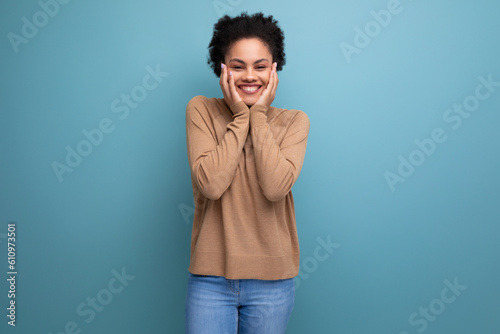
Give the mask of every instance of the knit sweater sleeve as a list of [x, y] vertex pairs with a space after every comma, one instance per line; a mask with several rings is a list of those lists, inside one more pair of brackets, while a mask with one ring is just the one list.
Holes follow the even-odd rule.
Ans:
[[268, 123], [266, 114], [268, 107], [264, 105], [255, 104], [250, 107], [250, 130], [255, 158], [258, 181], [265, 197], [271, 201], [277, 201], [283, 199], [288, 193], [296, 181], [302, 168], [305, 155], [310, 124], [307, 114], [302, 111], [297, 110], [287, 127], [286, 135], [280, 144], [276, 142], [270, 127]]
[[249, 129], [249, 116], [248, 107], [242, 100], [229, 107], [233, 113], [233, 121], [227, 124], [226, 131], [222, 139], [218, 142], [214, 127], [218, 114], [210, 114], [206, 97], [199, 95], [189, 101], [186, 108], [186, 136], [188, 157], [191, 173], [200, 192], [209, 199], [218, 200], [230, 185], [235, 173]]

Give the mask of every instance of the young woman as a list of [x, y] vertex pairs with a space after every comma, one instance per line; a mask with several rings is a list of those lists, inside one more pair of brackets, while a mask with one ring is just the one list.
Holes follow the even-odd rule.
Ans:
[[185, 308], [186, 333], [241, 333], [277, 334], [284, 333], [293, 308], [295, 299], [294, 278], [299, 272], [299, 247], [291, 188], [297, 180], [303, 164], [310, 124], [308, 116], [301, 110], [279, 108], [271, 106], [276, 94], [278, 79], [277, 73], [285, 63], [284, 34], [272, 16], [264, 17], [261, 12], [249, 16], [245, 11], [240, 16], [232, 18], [226, 15], [215, 24], [209, 51], [208, 62], [219, 80], [224, 98], [209, 98], [199, 95], [192, 98], [186, 107], [186, 124], [187, 146], [195, 206], [192, 232], [190, 265], [188, 269], [188, 286]]

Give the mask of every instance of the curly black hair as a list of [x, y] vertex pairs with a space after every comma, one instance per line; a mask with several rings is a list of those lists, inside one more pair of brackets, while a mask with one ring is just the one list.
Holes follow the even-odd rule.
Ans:
[[273, 19], [272, 14], [265, 18], [261, 11], [250, 16], [246, 11], [236, 17], [232, 18], [227, 15], [222, 16], [214, 26], [213, 36], [208, 48], [210, 53], [207, 57], [207, 62], [213, 70], [216, 76], [220, 78], [221, 72], [221, 68], [220, 64], [224, 62], [225, 55], [231, 46], [236, 42], [244, 38], [251, 38], [256, 37], [262, 40], [268, 47], [273, 58], [273, 62], [277, 62], [277, 71], [280, 71], [285, 63], [284, 40], [284, 34], [277, 21]]

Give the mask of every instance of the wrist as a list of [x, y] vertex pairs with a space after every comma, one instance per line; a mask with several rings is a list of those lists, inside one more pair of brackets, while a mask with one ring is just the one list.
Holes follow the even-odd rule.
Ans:
[[250, 110], [258, 112], [267, 113], [268, 110], [270, 106], [267, 105], [262, 103], [254, 103], [250, 108]]
[[235, 116], [248, 113], [249, 109], [247, 105], [241, 100], [238, 101], [233, 103], [229, 106], [229, 107], [232, 112]]
[[254, 128], [255, 127], [256, 127], [264, 125], [267, 123], [267, 112], [269, 107], [267, 105], [259, 104], [254, 104], [250, 109], [250, 122]]

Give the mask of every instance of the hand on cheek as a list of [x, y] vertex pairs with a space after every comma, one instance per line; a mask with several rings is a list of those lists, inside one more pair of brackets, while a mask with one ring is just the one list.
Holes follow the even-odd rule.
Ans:
[[255, 104], [259, 104], [263, 105], [270, 106], [273, 101], [275, 97], [275, 93], [277, 88], [278, 80], [276, 68], [278, 63], [274, 62], [272, 66], [272, 70], [271, 70], [268, 83], [266, 87], [263, 91], [261, 95]]
[[228, 73], [227, 65], [221, 64], [220, 86], [223, 93], [226, 104], [230, 107], [237, 102], [242, 100], [238, 93], [237, 93], [234, 81], [234, 76]]

